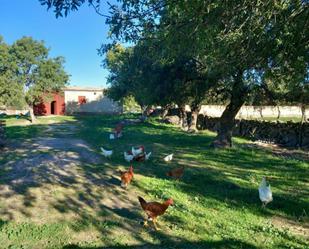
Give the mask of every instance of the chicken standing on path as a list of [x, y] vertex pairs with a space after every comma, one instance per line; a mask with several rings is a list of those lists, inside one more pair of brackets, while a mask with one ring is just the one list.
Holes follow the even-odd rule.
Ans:
[[127, 187], [131, 182], [133, 178], [134, 174], [133, 173], [133, 166], [131, 165], [128, 171], [124, 172], [120, 172], [121, 174], [121, 185], [123, 188], [127, 188]]
[[263, 177], [259, 187], [258, 189], [259, 193], [259, 197], [262, 203], [262, 207], [266, 207], [267, 204], [273, 200], [272, 193], [271, 189], [269, 184], [267, 185], [266, 177]]
[[157, 217], [164, 214], [167, 209], [169, 206], [174, 204], [173, 199], [171, 199], [171, 198], [162, 203], [156, 202], [146, 202], [143, 198], [139, 196], [138, 199], [142, 208], [145, 212], [147, 215], [148, 219], [145, 221], [144, 222], [144, 226], [147, 226], [147, 222], [148, 220], [152, 220], [153, 223], [156, 230], [160, 230], [157, 226]]
[[112, 150], [108, 151], [110, 150], [105, 150], [105, 149], [101, 147], [100, 150], [101, 148], [101, 152], [103, 156], [110, 158], [112, 156], [113, 152]]
[[167, 162], [172, 161], [173, 157], [173, 154], [171, 154], [169, 155], [165, 157], [164, 156], [164, 161]]

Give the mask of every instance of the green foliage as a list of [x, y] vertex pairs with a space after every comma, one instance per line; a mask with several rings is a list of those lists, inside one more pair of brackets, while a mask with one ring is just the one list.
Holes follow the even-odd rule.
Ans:
[[60, 90], [68, 81], [69, 77], [63, 67], [64, 61], [64, 57], [49, 58], [48, 55], [49, 50], [47, 49], [42, 41], [36, 41], [29, 37], [23, 37], [12, 44], [11, 46], [6, 44], [1, 40], [0, 43], [0, 94], [1, 92], [0, 103], [7, 106], [21, 107], [26, 105], [31, 106], [39, 102], [43, 99], [48, 97], [48, 93]]
[[125, 113], [136, 112], [141, 112], [141, 108], [135, 100], [133, 96], [126, 96], [128, 97], [124, 97], [122, 101], [123, 106], [124, 110]]

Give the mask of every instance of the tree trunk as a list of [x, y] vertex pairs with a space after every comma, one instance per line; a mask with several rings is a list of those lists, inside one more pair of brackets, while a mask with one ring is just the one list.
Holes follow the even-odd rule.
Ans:
[[163, 119], [164, 118], [167, 116], [167, 115], [171, 107], [172, 106], [168, 105], [164, 107], [163, 106], [163, 111], [161, 115]]
[[260, 116], [262, 120], [263, 122], [264, 120], [263, 111], [263, 107], [261, 106], [259, 106], [259, 110]]
[[303, 134], [304, 128], [304, 124], [306, 120], [305, 114], [306, 112], [306, 107], [303, 103], [301, 106], [301, 108], [302, 116], [299, 129], [299, 137], [298, 142], [299, 140], [298, 145], [300, 149], [302, 146]]
[[30, 116], [30, 119], [31, 123], [35, 123], [37, 120], [34, 114], [33, 105], [29, 105], [28, 107]]
[[184, 129], [186, 129], [188, 126], [187, 118], [187, 114], [185, 110], [185, 106], [181, 106], [180, 108], [179, 106], [180, 116], [180, 123], [179, 125]]
[[230, 103], [227, 106], [222, 115], [220, 119], [218, 132], [217, 136], [214, 141], [213, 140], [212, 146], [217, 148], [232, 147], [232, 131], [235, 125], [235, 118], [238, 112], [244, 103], [245, 102], [245, 98], [247, 94], [247, 90], [246, 90], [242, 80], [242, 74], [243, 73], [239, 74], [233, 86]]
[[196, 106], [198, 107], [192, 107], [191, 110], [191, 122], [190, 122], [188, 131], [192, 132], [196, 132], [197, 130], [197, 118], [201, 108], [201, 106]]
[[277, 113], [278, 111], [277, 116], [277, 122], [279, 122], [281, 114], [280, 110], [280, 106], [278, 104], [277, 106]]
[[1, 148], [5, 146], [5, 121], [0, 120], [0, 148]]

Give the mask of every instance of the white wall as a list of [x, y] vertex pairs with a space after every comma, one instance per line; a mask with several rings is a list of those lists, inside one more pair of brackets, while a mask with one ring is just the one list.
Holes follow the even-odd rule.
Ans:
[[[65, 101], [66, 107], [66, 112], [68, 113], [79, 112], [87, 112], [92, 113], [90, 112], [99, 113], [120, 113], [122, 112], [122, 108], [119, 104], [104, 96], [102, 90], [92, 90], [94, 91], [86, 90], [64, 90]], [[81, 105], [78, 102], [78, 97], [81, 96], [85, 96], [86, 100], [86, 103]]]
[[0, 114], [13, 115], [17, 115], [22, 114], [24, 115], [30, 111], [28, 110], [22, 110], [10, 109], [6, 109], [4, 110], [0, 110]]
[[[278, 115], [278, 107], [280, 112], [280, 117], [301, 117], [301, 108], [298, 106], [281, 106], [277, 107], [275, 106], [242, 106], [240, 110], [237, 115], [237, 117], [246, 118], [260, 118], [262, 112], [263, 117], [277, 117]], [[200, 111], [200, 113], [213, 117], [220, 117], [225, 109], [225, 106], [221, 105], [203, 105]], [[309, 117], [309, 109], [306, 109], [306, 117]]]

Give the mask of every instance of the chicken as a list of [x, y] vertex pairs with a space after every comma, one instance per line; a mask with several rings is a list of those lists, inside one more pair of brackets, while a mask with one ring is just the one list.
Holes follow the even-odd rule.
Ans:
[[175, 179], [176, 180], [181, 180], [179, 179], [183, 176], [184, 172], [184, 166], [177, 168], [175, 168], [166, 173], [166, 175], [171, 177]]
[[145, 151], [145, 159], [148, 160], [149, 160], [152, 153], [153, 152], [149, 152], [147, 155]]
[[169, 155], [165, 157], [164, 156], [164, 161], [167, 162], [172, 161], [173, 157], [173, 154], [171, 154]]
[[113, 153], [113, 151], [111, 150], [105, 150], [105, 149], [101, 147], [100, 150], [101, 148], [101, 152], [103, 156], [107, 157], [111, 157]]
[[262, 207], [266, 207], [267, 204], [273, 200], [272, 193], [271, 189], [269, 184], [267, 185], [266, 177], [263, 177], [259, 187], [258, 189], [259, 191], [259, 197], [262, 203]]
[[109, 136], [110, 141], [111, 140], [115, 139], [115, 134], [111, 133]]
[[139, 155], [143, 153], [144, 153], [144, 146], [140, 146], [140, 147], [137, 148], [139, 149], [135, 149], [133, 146], [131, 150], [134, 157]]
[[133, 173], [133, 166], [131, 165], [128, 171], [123, 172], [119, 172], [121, 173], [121, 186], [125, 188], [127, 188], [127, 187], [131, 182], [133, 178], [134, 174]]
[[147, 226], [147, 222], [148, 220], [152, 220], [155, 228], [157, 230], [159, 230], [156, 223], [157, 223], [157, 217], [164, 214], [167, 209], [169, 206], [174, 204], [173, 199], [171, 199], [171, 198], [162, 203], [154, 202], [146, 202], [143, 198], [139, 196], [138, 199], [143, 210], [144, 210], [148, 217], [146, 221], [144, 221], [144, 225]]
[[143, 153], [144, 154], [140, 154], [134, 157], [134, 160], [137, 162], [144, 162], [145, 160], [145, 154]]
[[114, 131], [115, 137], [116, 137], [118, 138], [122, 136], [123, 124], [121, 123], [119, 123], [115, 126]]
[[124, 152], [124, 157], [127, 162], [131, 162], [134, 158], [135, 157], [131, 154], [133, 153], [130, 153]]

